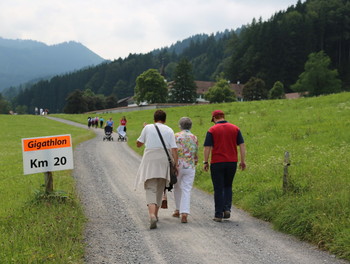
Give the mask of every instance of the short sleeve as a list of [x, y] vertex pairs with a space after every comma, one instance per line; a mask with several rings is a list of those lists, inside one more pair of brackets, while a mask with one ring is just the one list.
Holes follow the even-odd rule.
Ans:
[[205, 138], [204, 145], [204, 146], [208, 147], [209, 146], [213, 146], [213, 140], [212, 133], [211, 133], [208, 131]]
[[237, 145], [243, 144], [244, 142], [244, 140], [240, 130], [239, 129], [237, 136]]

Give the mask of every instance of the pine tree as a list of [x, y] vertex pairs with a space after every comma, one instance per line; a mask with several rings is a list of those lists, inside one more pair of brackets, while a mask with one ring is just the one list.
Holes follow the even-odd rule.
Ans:
[[197, 96], [196, 91], [197, 87], [194, 81], [192, 66], [187, 59], [182, 59], [178, 64], [175, 69], [173, 80], [174, 80], [173, 84], [170, 90], [170, 94], [169, 101], [175, 103], [192, 103], [196, 101]]

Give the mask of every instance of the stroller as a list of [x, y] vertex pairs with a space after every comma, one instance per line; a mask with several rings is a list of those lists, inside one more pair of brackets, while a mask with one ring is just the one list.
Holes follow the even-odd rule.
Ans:
[[107, 126], [104, 128], [105, 134], [104, 138], [103, 136], [103, 141], [107, 140], [108, 141], [113, 141], [112, 132], [113, 132], [113, 128], [111, 126]]
[[119, 136], [117, 140], [120, 141], [127, 141], [126, 132], [124, 130], [125, 126], [120, 126], [117, 128], [117, 132]]

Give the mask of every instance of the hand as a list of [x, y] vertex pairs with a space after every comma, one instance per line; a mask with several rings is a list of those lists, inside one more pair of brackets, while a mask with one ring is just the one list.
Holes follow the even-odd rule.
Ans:
[[209, 164], [204, 164], [204, 171], [208, 171], [209, 169]]
[[246, 169], [246, 165], [245, 162], [240, 162], [239, 167], [242, 171]]

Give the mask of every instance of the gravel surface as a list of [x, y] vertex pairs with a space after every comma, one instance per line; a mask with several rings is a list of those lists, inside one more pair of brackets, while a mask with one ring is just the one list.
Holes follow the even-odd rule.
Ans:
[[[85, 263], [92, 263], [190, 263], [226, 263], [243, 264], [265, 263], [291, 264], [350, 263], [345, 261], [339, 260], [325, 252], [319, 251], [316, 247], [298, 240], [293, 237], [274, 231], [270, 224], [256, 219], [239, 209], [233, 208], [230, 219], [219, 223], [212, 221], [214, 208], [212, 195], [196, 189], [192, 191], [191, 206], [191, 213], [188, 224], [182, 224], [179, 219], [171, 216], [174, 206], [173, 193], [168, 194], [168, 203], [169, 209], [160, 209], [158, 228], [150, 231], [144, 192], [142, 188], [134, 190], [134, 181], [141, 157], [128, 147], [127, 142], [117, 142], [117, 134], [113, 133], [114, 141], [110, 142], [103, 141], [103, 129], [94, 129], [96, 137], [77, 146], [74, 152], [74, 174], [77, 184], [77, 188], [88, 219], [85, 234], [86, 246]], [[83, 125], [50, 117], [48, 118], [87, 128]]]

